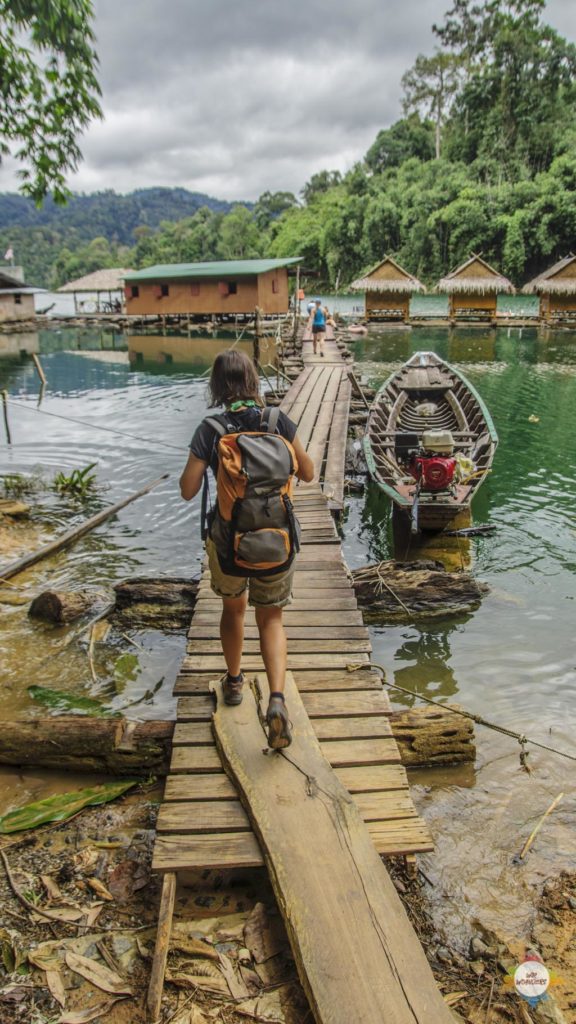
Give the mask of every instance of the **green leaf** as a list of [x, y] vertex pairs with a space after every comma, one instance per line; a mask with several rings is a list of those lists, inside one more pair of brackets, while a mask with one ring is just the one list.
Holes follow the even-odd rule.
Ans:
[[122, 692], [125, 688], [128, 682], [135, 681], [141, 670], [139, 660], [137, 655], [132, 653], [126, 652], [119, 657], [116, 662], [114, 668], [114, 680], [115, 688], [117, 693]]
[[79, 696], [37, 685], [30, 685], [27, 691], [33, 700], [59, 712], [69, 712], [89, 715], [93, 717], [116, 717], [119, 712], [114, 712], [96, 699]]
[[66, 793], [62, 793], [45, 799], [27, 804], [0, 817], [0, 834], [6, 834], [37, 827], [48, 822], [64, 821], [85, 807], [100, 805], [112, 801], [129, 789], [138, 784], [140, 780], [134, 779], [125, 779]]

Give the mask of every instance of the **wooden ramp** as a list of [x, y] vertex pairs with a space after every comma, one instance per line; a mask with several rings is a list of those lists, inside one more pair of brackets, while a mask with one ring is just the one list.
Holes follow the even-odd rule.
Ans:
[[219, 702], [214, 717], [214, 731], [224, 764], [236, 782], [255, 829], [287, 931], [300, 976], [317, 1024], [451, 1024], [453, 1018], [440, 994], [422, 948], [410, 924], [394, 886], [373, 847], [353, 799], [331, 769], [313, 729], [291, 674], [287, 678], [286, 693], [294, 726], [295, 741], [286, 753], [265, 755], [266, 735], [263, 721], [269, 693], [265, 674], [259, 674], [241, 706], [231, 711], [223, 705], [220, 683], [216, 688]]

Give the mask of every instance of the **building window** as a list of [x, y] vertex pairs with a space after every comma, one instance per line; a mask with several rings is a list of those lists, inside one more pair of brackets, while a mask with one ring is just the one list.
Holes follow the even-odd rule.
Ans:
[[190, 286], [190, 291], [192, 296], [198, 296], [200, 293], [200, 285], [196, 283], [192, 283]]
[[160, 293], [162, 297], [167, 297], [169, 294], [169, 285], [163, 283], [160, 287]]
[[14, 299], [15, 304], [21, 304], [22, 300], [22, 296], [19, 294], [15, 294]]
[[134, 299], [139, 297], [139, 286], [135, 285], [137, 286], [131, 286], [130, 291], [130, 297]]
[[237, 294], [238, 288], [237, 282], [231, 282], [228, 282], [228, 293], [231, 294]]

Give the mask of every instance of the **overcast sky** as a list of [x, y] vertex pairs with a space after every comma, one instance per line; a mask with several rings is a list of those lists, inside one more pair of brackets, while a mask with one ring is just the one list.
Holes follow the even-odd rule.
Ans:
[[[110, 187], [122, 192], [154, 185], [181, 186], [227, 199], [255, 199], [266, 189], [299, 191], [314, 172], [323, 168], [344, 170], [365, 154], [380, 128], [388, 126], [400, 116], [401, 76], [420, 52], [431, 53], [435, 44], [431, 28], [451, 5], [450, 0], [224, 0], [95, 0], [97, 42], [105, 119], [90, 128], [81, 144], [85, 160], [70, 183], [75, 190], [91, 191]], [[576, 0], [548, 0], [547, 21], [572, 40], [576, 40]], [[15, 187], [9, 166], [5, 165], [0, 188]]]

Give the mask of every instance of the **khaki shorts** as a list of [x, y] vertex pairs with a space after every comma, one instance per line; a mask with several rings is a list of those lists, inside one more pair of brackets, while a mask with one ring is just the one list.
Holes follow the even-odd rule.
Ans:
[[209, 537], [206, 542], [206, 549], [208, 557], [211, 577], [211, 589], [218, 596], [224, 598], [237, 598], [243, 595], [248, 586], [249, 604], [253, 607], [284, 607], [292, 602], [292, 591], [295, 562], [286, 571], [265, 577], [254, 577], [250, 578], [227, 575], [221, 569], [216, 550], [212, 541]]

